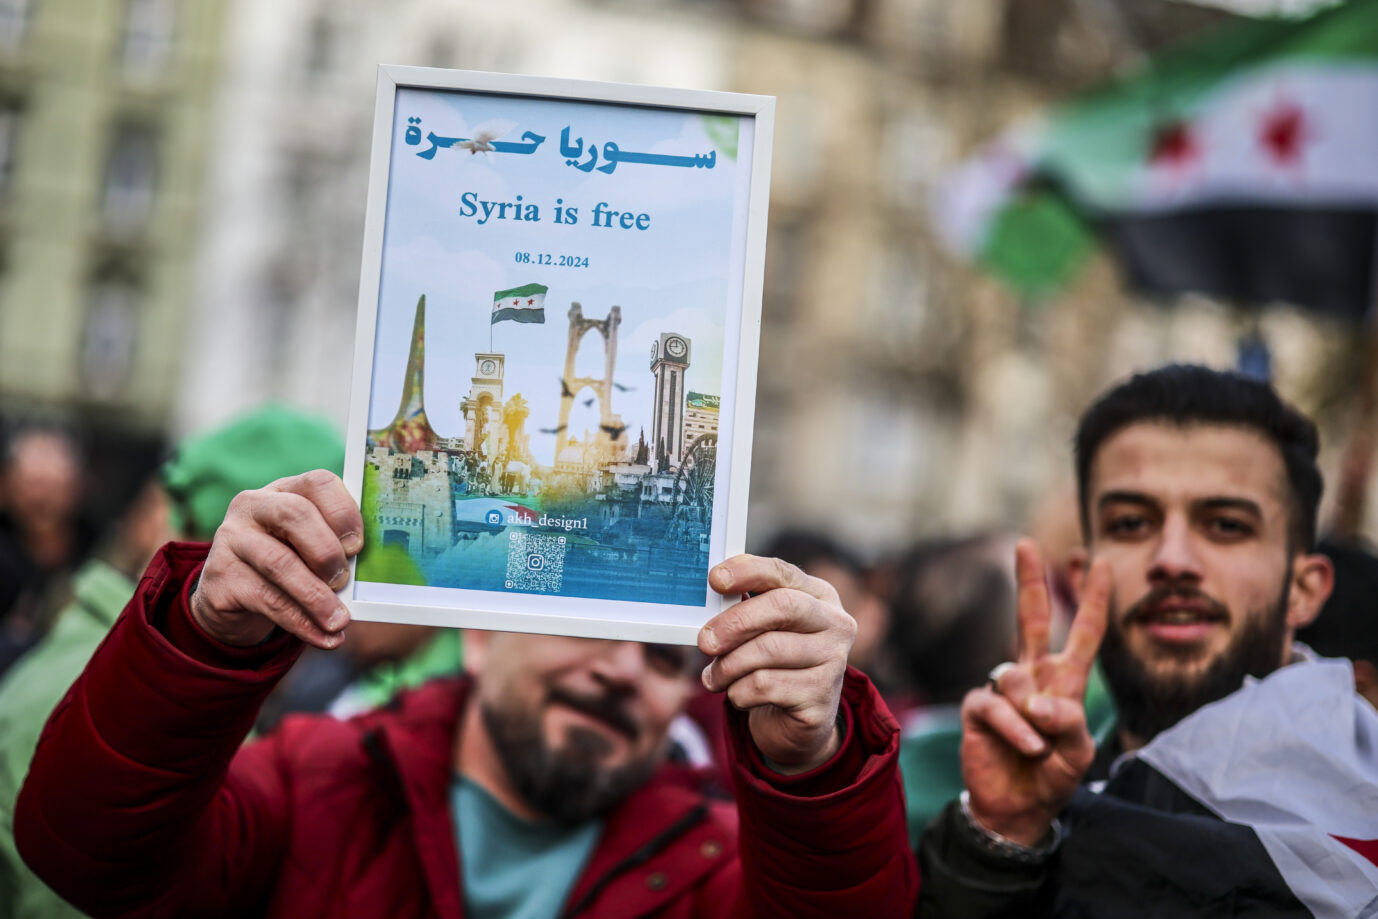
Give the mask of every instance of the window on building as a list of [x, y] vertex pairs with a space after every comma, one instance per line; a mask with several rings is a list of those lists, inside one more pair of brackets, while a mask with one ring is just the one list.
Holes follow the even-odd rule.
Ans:
[[429, 66], [445, 68], [454, 67], [459, 53], [456, 43], [452, 36], [447, 34], [441, 34], [433, 36], [428, 45], [425, 58]]
[[128, 389], [132, 374], [138, 337], [138, 313], [139, 291], [128, 281], [104, 279], [96, 282], [92, 287], [89, 295], [83, 331], [80, 365], [80, 377], [84, 393], [93, 400], [107, 402], [118, 400]]
[[328, 7], [323, 7], [312, 19], [307, 37], [307, 47], [303, 59], [303, 66], [306, 77], [314, 81], [320, 80], [328, 75], [335, 61], [339, 39], [337, 26], [328, 11]]
[[10, 189], [19, 137], [21, 110], [18, 102], [0, 102], [0, 199], [4, 198]]
[[119, 60], [121, 71], [129, 78], [136, 80], [147, 80], [164, 76], [173, 56], [176, 16], [175, 0], [127, 0]]
[[772, 331], [778, 331], [790, 324], [800, 304], [808, 262], [808, 240], [803, 223], [780, 220], [770, 227], [766, 256], [763, 307], [764, 319]]
[[32, 20], [34, 0], [0, 0], [0, 51], [13, 52], [21, 48], [27, 38]]
[[292, 261], [284, 255], [270, 266], [264, 280], [257, 310], [258, 323], [262, 331], [262, 345], [257, 356], [259, 371], [269, 383], [270, 391], [282, 391], [288, 384], [288, 377], [292, 369], [293, 349], [304, 291], [303, 284], [294, 270]]
[[142, 230], [152, 213], [158, 173], [157, 138], [153, 128], [147, 125], [127, 123], [117, 127], [106, 164], [101, 205], [101, 216], [106, 229], [121, 236]]

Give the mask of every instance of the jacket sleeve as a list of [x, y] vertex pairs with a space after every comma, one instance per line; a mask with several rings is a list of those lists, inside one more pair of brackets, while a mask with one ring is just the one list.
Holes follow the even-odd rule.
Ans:
[[156, 557], [119, 620], [48, 721], [16, 806], [15, 827], [19, 850], [33, 870], [64, 897], [93, 916], [241, 915], [249, 912], [270, 885], [289, 820], [286, 792], [268, 746], [229, 768], [261, 704], [301, 649], [297, 640], [283, 634], [256, 648], [236, 649], [216, 643], [198, 630], [187, 611], [187, 601], [208, 549], [204, 545], [170, 544]]
[[952, 801], [929, 825], [921, 838], [918, 860], [925, 882], [916, 915], [921, 919], [942, 919], [947, 916], [968, 919], [1031, 917], [1048, 915], [1051, 907], [1052, 880], [1059, 855], [1055, 851], [1048, 861], [1038, 865], [1029, 865], [986, 851], [980, 846], [962, 814], [958, 802]]
[[783, 776], [770, 770], [751, 738], [745, 713], [729, 710], [728, 735], [740, 820], [739, 839], [745, 914], [756, 917], [909, 916], [918, 892], [918, 875], [908, 842], [903, 794], [898, 768], [899, 726], [867, 678], [850, 667], [844, 681], [840, 713], [845, 733], [843, 746], [831, 761], [803, 775]]

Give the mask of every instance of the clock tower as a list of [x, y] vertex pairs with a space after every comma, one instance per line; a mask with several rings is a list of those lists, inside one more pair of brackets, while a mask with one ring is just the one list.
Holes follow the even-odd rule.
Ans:
[[690, 363], [690, 339], [677, 333], [663, 332], [652, 346], [650, 366], [655, 382], [652, 442], [652, 468], [657, 471], [678, 467], [684, 444], [685, 373]]
[[475, 397], [484, 392], [488, 392], [498, 401], [502, 401], [503, 391], [504, 353], [475, 353], [476, 369], [475, 374], [471, 379], [471, 397]]
[[465, 419], [465, 448], [472, 450], [479, 449], [494, 431], [502, 416], [503, 392], [504, 355], [500, 353], [475, 353], [475, 372], [468, 395], [461, 403], [461, 410]]

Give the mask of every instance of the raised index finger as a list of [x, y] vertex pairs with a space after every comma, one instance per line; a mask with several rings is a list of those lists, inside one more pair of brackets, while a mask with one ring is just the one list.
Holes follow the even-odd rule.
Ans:
[[1016, 573], [1018, 585], [1018, 596], [1019, 658], [1021, 662], [1029, 663], [1039, 660], [1047, 654], [1049, 644], [1051, 608], [1041, 553], [1033, 539], [1020, 539], [1016, 546]]
[[1093, 563], [1085, 581], [1080, 604], [1069, 630], [1064, 650], [1064, 655], [1088, 673], [1093, 665], [1107, 625], [1109, 600], [1111, 591], [1111, 575], [1109, 563], [1101, 559]]

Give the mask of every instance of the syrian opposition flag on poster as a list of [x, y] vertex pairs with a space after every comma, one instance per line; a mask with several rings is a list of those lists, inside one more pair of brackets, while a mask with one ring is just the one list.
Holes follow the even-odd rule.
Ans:
[[549, 288], [540, 284], [530, 283], [516, 288], [495, 292], [490, 324], [506, 320], [512, 320], [524, 323], [544, 323], [545, 319], [544, 308], [545, 296]]
[[935, 222], [944, 239], [963, 255], [982, 263], [1028, 294], [1044, 294], [1072, 278], [1097, 233], [1110, 243], [1131, 286], [1148, 293], [1202, 292], [1246, 302], [1284, 301], [1342, 314], [1361, 315], [1373, 301], [1378, 192], [1378, 0], [1352, 0], [1303, 20], [1246, 21], [1207, 35], [1162, 56], [1131, 76], [1014, 127], [952, 173], [935, 194]]
[[[1267, 915], [1290, 915], [1282, 905], [1293, 900], [1317, 917], [1378, 917], [1378, 712], [1354, 691], [1353, 672], [1347, 661], [1320, 660], [1291, 664], [1198, 711], [1150, 742], [1101, 794], [1110, 795], [1116, 784], [1153, 790], [1138, 797], [1152, 800], [1152, 811], [1139, 810], [1133, 821], [1139, 842], [1154, 850], [1140, 865], [1140, 877], [1147, 874], [1145, 862], [1161, 853], [1183, 886], [1199, 894], [1213, 879], [1232, 877], [1233, 890], [1222, 893], [1235, 904], [1268, 902]], [[1212, 839], [1211, 822], [1188, 816], [1191, 806], [1171, 803], [1174, 795], [1196, 803], [1203, 812], [1235, 826], [1215, 825], [1235, 833], [1231, 843], [1193, 852], [1199, 841]], [[1205, 879], [1187, 879], [1195, 871]]]

